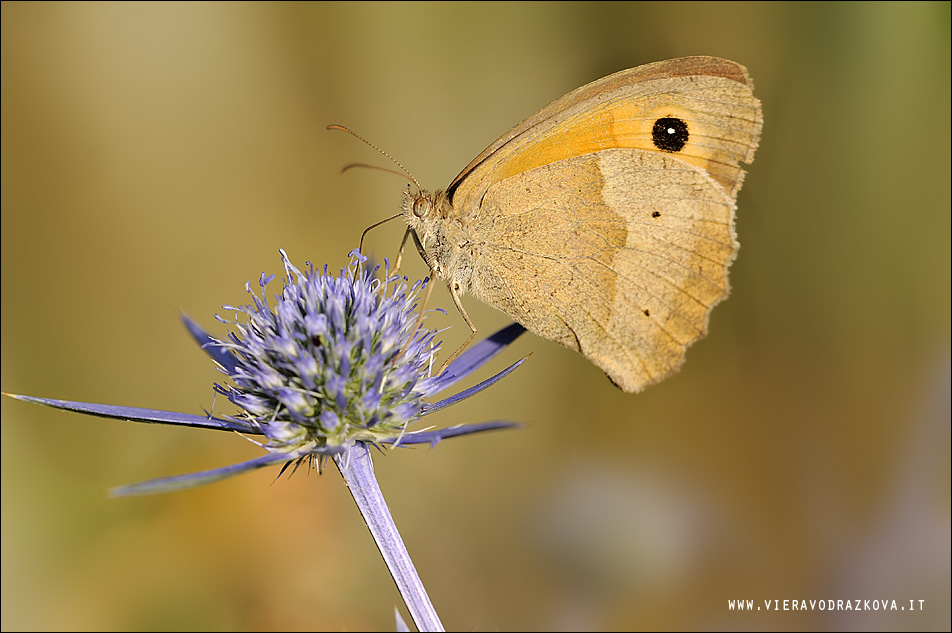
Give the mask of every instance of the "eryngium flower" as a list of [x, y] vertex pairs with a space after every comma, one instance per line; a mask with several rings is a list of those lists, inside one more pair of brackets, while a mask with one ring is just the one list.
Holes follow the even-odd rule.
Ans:
[[335, 276], [315, 272], [313, 266], [303, 273], [281, 252], [285, 273], [282, 293], [276, 296], [273, 308], [267, 302], [265, 289], [274, 277], [260, 277], [261, 298], [246, 284], [254, 304], [233, 309], [237, 318], [229, 323], [235, 328], [227, 340], [211, 343], [233, 352], [235, 364], [224, 368], [234, 385], [216, 385], [216, 390], [242, 409], [241, 419], [259, 428], [268, 439], [267, 449], [303, 454], [338, 449], [358, 441], [377, 442], [402, 436], [408, 423], [421, 414], [426, 401], [440, 385], [430, 372], [438, 345], [434, 343], [435, 331], [420, 327], [415, 303], [424, 282], [417, 282], [408, 288], [406, 279], [395, 276], [377, 277], [362, 266], [366, 258], [353, 250], [351, 265]]
[[234, 328], [224, 341], [212, 337], [187, 317], [182, 318], [192, 334], [232, 383], [215, 385], [215, 389], [240, 409], [236, 415], [220, 417], [22, 396], [17, 399], [103, 417], [237, 431], [247, 435], [264, 435], [267, 454], [243, 463], [193, 474], [157, 479], [116, 489], [115, 494], [138, 494], [170, 491], [200, 485], [275, 463], [288, 464], [341, 453], [357, 442], [379, 445], [434, 444], [449, 437], [515, 425], [498, 421], [426, 431], [409, 431], [410, 422], [480, 392], [510, 373], [526, 359], [520, 360], [495, 376], [437, 403], [430, 399], [483, 365], [525, 330], [515, 323], [466, 350], [438, 375], [432, 374], [436, 331], [423, 328], [416, 306], [424, 281], [408, 286], [406, 278], [385, 273], [379, 278], [362, 266], [367, 258], [352, 250], [350, 265], [335, 276], [309, 266], [305, 272], [295, 267], [281, 250], [285, 272], [282, 291], [268, 302], [266, 288], [275, 276], [260, 276], [260, 297], [246, 284], [253, 303], [242, 307], [224, 306], [236, 315], [232, 320], [218, 319]]

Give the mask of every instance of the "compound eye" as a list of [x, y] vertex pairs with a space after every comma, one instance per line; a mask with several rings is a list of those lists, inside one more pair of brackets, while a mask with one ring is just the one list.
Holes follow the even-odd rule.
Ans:
[[413, 204], [413, 212], [417, 217], [422, 218], [429, 212], [431, 205], [430, 200], [424, 197], [420, 197], [415, 200]]

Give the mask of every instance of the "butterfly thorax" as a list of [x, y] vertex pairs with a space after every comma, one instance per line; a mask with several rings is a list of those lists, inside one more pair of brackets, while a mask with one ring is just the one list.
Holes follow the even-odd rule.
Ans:
[[468, 218], [454, 209], [449, 200], [445, 191], [437, 190], [433, 192], [408, 190], [404, 193], [403, 208], [404, 218], [411, 230], [415, 233], [427, 264], [437, 276], [453, 286], [460, 292], [464, 292], [468, 289], [473, 269], [475, 243], [467, 230]]

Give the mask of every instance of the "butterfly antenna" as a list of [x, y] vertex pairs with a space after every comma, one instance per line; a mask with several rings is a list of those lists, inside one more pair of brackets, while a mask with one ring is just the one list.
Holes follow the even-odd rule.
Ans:
[[387, 158], [401, 169], [414, 184], [418, 190], [422, 190], [422, 187], [409, 171], [402, 164], [387, 153], [375, 145], [348, 128], [340, 125], [333, 124], [326, 127], [329, 130], [339, 130], [349, 134], [361, 141]]
[[355, 168], [364, 168], [373, 169], [396, 175], [409, 180], [408, 176], [401, 172], [388, 168], [376, 165], [361, 163], [352, 163], [345, 166], [341, 169], [341, 174], [345, 173], [349, 170]]

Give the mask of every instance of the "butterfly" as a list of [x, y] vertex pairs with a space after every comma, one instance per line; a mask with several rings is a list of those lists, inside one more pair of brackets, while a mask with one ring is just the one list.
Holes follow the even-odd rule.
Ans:
[[728, 269], [739, 249], [734, 226], [736, 197], [746, 174], [740, 164], [751, 162], [761, 136], [762, 111], [746, 69], [738, 63], [713, 57], [683, 57], [623, 70], [576, 89], [518, 124], [483, 151], [442, 191], [406, 190], [401, 215], [433, 275], [445, 281], [459, 310], [475, 335], [476, 328], [462, 307], [461, 296], [468, 292], [506, 314], [532, 332], [583, 354], [625, 391], [635, 393], [679, 370], [688, 346], [706, 334], [711, 310], [729, 294]]

